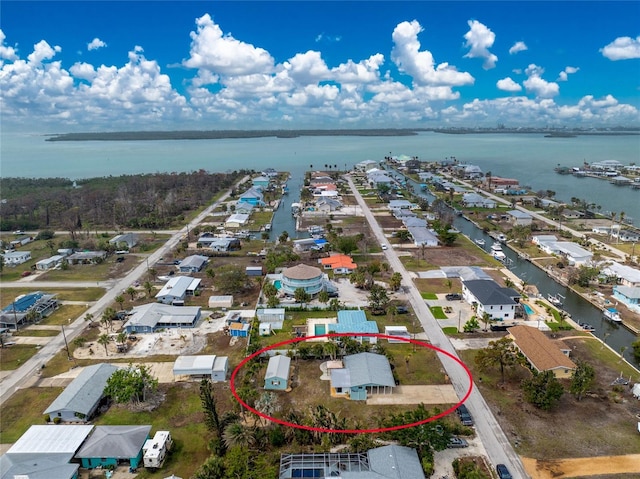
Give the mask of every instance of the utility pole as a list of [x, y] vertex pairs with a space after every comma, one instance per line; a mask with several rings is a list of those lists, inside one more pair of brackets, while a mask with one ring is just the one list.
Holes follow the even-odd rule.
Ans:
[[[69, 362], [72, 358], [71, 357], [69, 348], [65, 332], [64, 327], [65, 326], [61, 325], [62, 332], [64, 340], [65, 346], [67, 353], [68, 358]], [[70, 320], [69, 321], [70, 323]]]

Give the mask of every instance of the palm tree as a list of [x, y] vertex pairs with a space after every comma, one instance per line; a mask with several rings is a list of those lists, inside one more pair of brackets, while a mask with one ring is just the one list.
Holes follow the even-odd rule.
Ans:
[[90, 313], [86, 313], [84, 320], [89, 322], [91, 327], [94, 323], [94, 315]]
[[153, 291], [153, 286], [151, 282], [147, 281], [143, 284], [143, 287], [147, 293], [147, 296], [151, 296], [151, 292]]
[[131, 301], [134, 301], [137, 294], [137, 292], [135, 288], [131, 286], [126, 289], [126, 294], [130, 295], [131, 299]]
[[108, 334], [103, 334], [97, 339], [98, 344], [104, 345], [106, 357], [107, 355], [108, 357], [108, 351], [107, 347], [110, 341], [110, 338]]
[[484, 332], [485, 331], [486, 333], [489, 324], [491, 323], [492, 319], [488, 312], [484, 312], [482, 316], [482, 320], [485, 326]]
[[119, 306], [122, 311], [123, 308], [124, 301], [124, 297], [121, 295], [117, 295], [114, 299], [115, 302], [118, 303]]
[[239, 446], [243, 448], [249, 448], [255, 441], [255, 435], [251, 429], [240, 424], [242, 423], [236, 422], [229, 425], [224, 429], [223, 438], [225, 445], [229, 448], [235, 446]]

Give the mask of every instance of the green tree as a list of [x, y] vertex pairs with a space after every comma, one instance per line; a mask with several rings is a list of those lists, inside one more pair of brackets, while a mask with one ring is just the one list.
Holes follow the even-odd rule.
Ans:
[[270, 308], [277, 308], [280, 303], [279, 298], [275, 295], [273, 296], [269, 296], [267, 299], [267, 307]]
[[369, 307], [372, 311], [377, 312], [385, 312], [389, 302], [389, 299], [385, 288], [377, 284], [373, 284], [368, 295]]
[[144, 402], [148, 393], [155, 391], [158, 385], [158, 380], [151, 375], [148, 366], [142, 365], [135, 365], [129, 364], [127, 368], [120, 368], [114, 372], [108, 380], [103, 393], [117, 403]]
[[333, 249], [347, 255], [351, 254], [358, 249], [359, 235], [347, 236], [342, 236], [336, 235], [335, 240], [331, 242]]
[[488, 329], [488, 327], [491, 323], [493, 321], [489, 313], [485, 312], [484, 312], [481, 319], [484, 325], [484, 331], [486, 332]]
[[130, 296], [132, 302], [133, 301], [134, 301], [137, 295], [137, 292], [135, 288], [131, 286], [129, 286], [126, 290], [125, 292]]
[[86, 338], [82, 337], [83, 336], [79, 336], [75, 338], [72, 343], [75, 347], [79, 348], [84, 346], [85, 345], [87, 341]]
[[97, 340], [97, 343], [104, 346], [106, 356], [108, 356], [108, 349], [107, 347], [110, 341], [110, 338], [108, 334], [101, 334]]
[[217, 455], [211, 455], [195, 472], [191, 479], [224, 479], [228, 477], [225, 473], [224, 458]]
[[287, 231], [283, 231], [280, 235], [278, 239], [279, 243], [285, 243], [287, 242], [289, 238], [289, 234]]
[[476, 316], [472, 316], [465, 324], [463, 328], [464, 332], [474, 332], [480, 328], [478, 321]]
[[524, 380], [522, 384], [525, 399], [535, 406], [543, 410], [550, 410], [561, 398], [564, 393], [564, 389], [560, 382], [555, 377], [552, 371], [545, 371], [543, 372], [534, 372], [532, 378]]
[[396, 235], [395, 233], [396, 238], [401, 242], [399, 243], [404, 243], [410, 239], [411, 235], [409, 231], [405, 229], [403, 229], [396, 231]]
[[89, 322], [91, 327], [92, 326], [94, 325], [94, 315], [90, 313], [86, 313], [84, 317], [84, 320]]
[[149, 281], [145, 281], [147, 282], [144, 282], [143, 287], [146, 292], [148, 297], [151, 297], [152, 292], [154, 288], [153, 284]]
[[227, 448], [232, 448], [235, 446], [239, 446], [243, 448], [248, 448], [254, 445], [255, 435], [251, 428], [243, 425], [237, 421], [226, 426], [223, 433], [223, 437], [224, 443]]
[[297, 288], [294, 292], [294, 297], [296, 302], [299, 303], [303, 304], [309, 302], [311, 298], [311, 296], [306, 292], [304, 288]]
[[[200, 384], [200, 398], [205, 417], [205, 424], [212, 432], [216, 433], [218, 439], [221, 439], [217, 442], [218, 448], [221, 448], [223, 443], [221, 440], [223, 436], [224, 430], [222, 422], [220, 420], [217, 409], [217, 403], [213, 391], [212, 384], [210, 379], [203, 379]], [[225, 453], [224, 449], [214, 451], [216, 454], [221, 455]]]
[[234, 264], [227, 264], [218, 268], [214, 282], [216, 289], [226, 294], [239, 293], [249, 288], [252, 284], [241, 266]]
[[328, 303], [330, 299], [329, 294], [326, 290], [322, 290], [318, 295], [318, 301], [324, 304], [326, 304]]
[[389, 281], [389, 288], [393, 291], [398, 291], [401, 285], [402, 279], [402, 274], [398, 272], [394, 272], [391, 277]]
[[512, 339], [505, 336], [495, 341], [490, 341], [487, 348], [480, 349], [476, 355], [475, 362], [480, 370], [486, 370], [493, 367], [500, 366], [501, 380], [504, 384], [505, 378], [505, 368], [514, 366], [519, 363], [517, 349], [514, 344]]
[[274, 284], [271, 282], [266, 282], [263, 287], [262, 291], [264, 296], [268, 298], [272, 297], [277, 295], [278, 291]]
[[123, 307], [125, 301], [124, 297], [120, 294], [114, 298], [114, 300], [119, 306], [122, 311]]
[[636, 362], [640, 362], [640, 338], [632, 343], [633, 355]]
[[595, 369], [586, 362], [578, 360], [576, 363], [576, 368], [573, 373], [571, 379], [570, 387], [569, 389], [570, 393], [574, 395], [578, 401], [581, 401], [584, 394], [588, 391], [595, 381]]

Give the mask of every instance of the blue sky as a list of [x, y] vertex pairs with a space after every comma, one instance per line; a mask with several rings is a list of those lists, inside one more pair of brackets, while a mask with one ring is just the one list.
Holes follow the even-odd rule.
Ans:
[[40, 2], [3, 0], [0, 27], [0, 95], [3, 129], [58, 131], [181, 129], [411, 127], [470, 126], [570, 126], [595, 127], [640, 124], [640, 2], [456, 2], [321, 1], [253, 2], [184, 1]]

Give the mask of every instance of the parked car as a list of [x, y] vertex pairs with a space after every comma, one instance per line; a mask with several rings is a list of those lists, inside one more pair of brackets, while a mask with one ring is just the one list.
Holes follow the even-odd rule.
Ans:
[[464, 439], [454, 436], [452, 436], [449, 441], [448, 445], [446, 446], [449, 448], [465, 448], [469, 446], [468, 442]]
[[407, 307], [402, 305], [396, 307], [396, 312], [399, 314], [407, 314], [409, 311]]
[[462, 424], [466, 426], [473, 426], [474, 422], [472, 417], [466, 406], [463, 404], [457, 408], [457, 412], [460, 418]]
[[381, 246], [382, 250], [387, 250], [388, 246], [386, 244], [382, 244]]
[[445, 298], [449, 301], [461, 300], [462, 299], [462, 295], [458, 293], [448, 293], [450, 294], [446, 294]]
[[498, 464], [496, 467], [497, 472], [499, 479], [513, 479], [506, 465], [502, 464]]

